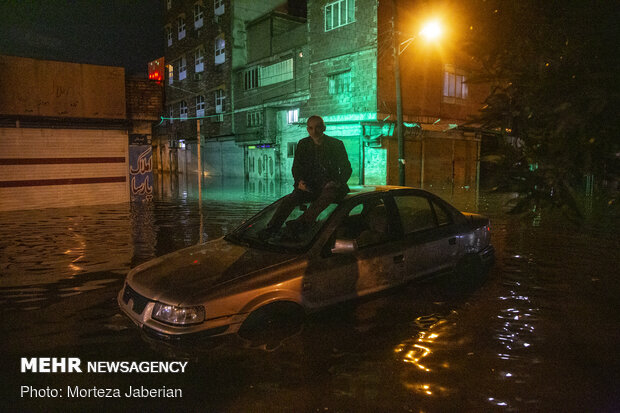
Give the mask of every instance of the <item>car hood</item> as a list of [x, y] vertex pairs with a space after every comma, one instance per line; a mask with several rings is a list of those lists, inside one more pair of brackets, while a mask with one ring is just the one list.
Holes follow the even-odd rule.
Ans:
[[149, 261], [137, 267], [128, 274], [127, 279], [130, 286], [140, 294], [150, 299], [175, 305], [199, 303], [211, 289], [217, 286], [254, 272], [293, 259], [293, 255], [250, 248], [228, 242], [223, 237], [219, 239], [180, 250]]

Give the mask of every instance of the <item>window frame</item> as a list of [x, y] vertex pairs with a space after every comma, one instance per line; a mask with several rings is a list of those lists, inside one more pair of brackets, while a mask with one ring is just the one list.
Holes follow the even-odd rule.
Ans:
[[294, 124], [299, 122], [299, 108], [295, 108], [287, 111], [287, 124]]
[[179, 108], [180, 114], [179, 118], [183, 121], [187, 120], [188, 116], [188, 108], [187, 103], [185, 100], [181, 100], [179, 103]]
[[221, 114], [224, 112], [224, 108], [226, 97], [222, 88], [219, 88], [214, 91], [215, 103], [215, 111], [217, 114]]
[[180, 14], [177, 18], [177, 24], [178, 40], [181, 40], [186, 37], [186, 29], [185, 16], [181, 15]]
[[198, 95], [195, 97], [196, 109], [196, 117], [204, 117], [205, 113], [205, 100], [203, 95]]
[[225, 45], [226, 43], [223, 34], [219, 34], [215, 39], [214, 50], [214, 57], [215, 63], [216, 65], [223, 64], [225, 61]]
[[194, 53], [194, 59], [195, 73], [199, 73], [204, 71], [204, 60], [205, 56], [204, 49], [201, 45], [201, 47], [197, 48]]
[[214, 0], [214, 12], [215, 16], [220, 16], [224, 14], [225, 10], [225, 4], [224, 0]]
[[194, 3], [194, 11], [193, 9], [194, 17], [194, 28], [197, 29], [203, 27], [204, 23], [204, 9], [200, 3], [196, 3], [195, 5]]
[[179, 58], [178, 62], [179, 80], [179, 81], [183, 80], [187, 78], [187, 60], [185, 55], [183, 55]]
[[262, 110], [252, 110], [254, 111], [250, 111], [246, 112], [246, 126], [249, 128], [254, 127], [258, 127], [262, 126], [263, 122]]
[[350, 93], [352, 89], [352, 79], [351, 70], [348, 70], [340, 72], [334, 74], [328, 75], [328, 94], [333, 95], [338, 95], [342, 93]]
[[[355, 0], [338, 0], [329, 3], [324, 6], [324, 30], [327, 32], [347, 25], [355, 22]], [[343, 10], [345, 13], [344, 19], [342, 19], [342, 14]]]
[[258, 65], [253, 67], [245, 70], [244, 73], [244, 90], [248, 90], [257, 89], [260, 84], [260, 70]]
[[171, 85], [174, 83], [174, 64], [171, 63], [167, 65], [168, 67], [168, 84]]
[[442, 90], [442, 100], [447, 103], [462, 103], [469, 98], [469, 91], [467, 81], [467, 75], [465, 71], [450, 64], [445, 64], [443, 73], [444, 75]]
[[167, 46], [170, 47], [173, 45], [173, 31], [172, 26], [168, 25], [166, 28]]

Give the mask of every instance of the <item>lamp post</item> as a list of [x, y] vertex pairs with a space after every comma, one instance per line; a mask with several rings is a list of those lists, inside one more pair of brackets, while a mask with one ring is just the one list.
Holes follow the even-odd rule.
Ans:
[[396, 27], [397, 11], [396, 0], [393, 0], [392, 4], [393, 8], [392, 19], [393, 47], [395, 78], [396, 100], [397, 122], [396, 126], [398, 143], [399, 186], [405, 186], [405, 156], [404, 139], [403, 122], [402, 99], [401, 83], [400, 64], [400, 56], [413, 41], [415, 41], [418, 35], [430, 40], [438, 38], [441, 34], [442, 30], [438, 22], [434, 21], [426, 23], [418, 34], [411, 37], [400, 43], [397, 34]]

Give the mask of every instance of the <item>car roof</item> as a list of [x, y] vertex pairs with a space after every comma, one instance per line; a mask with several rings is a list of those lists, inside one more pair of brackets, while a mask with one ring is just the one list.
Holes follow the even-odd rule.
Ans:
[[428, 192], [418, 188], [390, 185], [379, 185], [375, 186], [365, 185], [360, 186], [351, 186], [350, 190], [345, 199], [349, 199], [356, 196], [363, 194], [372, 193], [379, 193], [388, 192], [396, 190], [413, 190], [422, 192], [427, 193]]

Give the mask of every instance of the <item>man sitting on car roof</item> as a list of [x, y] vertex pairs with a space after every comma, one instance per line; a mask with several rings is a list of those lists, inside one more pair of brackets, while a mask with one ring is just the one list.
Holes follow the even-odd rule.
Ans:
[[308, 230], [315, 221], [318, 215], [330, 204], [343, 198], [350, 191], [347, 182], [352, 172], [351, 165], [346, 150], [342, 141], [324, 134], [326, 127], [324, 121], [320, 116], [315, 115], [308, 118], [307, 123], [307, 129], [309, 136], [300, 140], [296, 149], [292, 169], [294, 181], [294, 189], [292, 193], [285, 197], [267, 226], [265, 235], [270, 236], [277, 232], [295, 207], [305, 202], [313, 202], [300, 217], [292, 221], [287, 222], [287, 230], [294, 234]]

